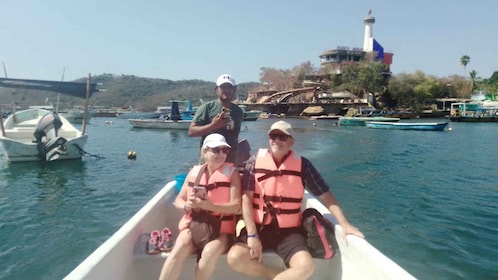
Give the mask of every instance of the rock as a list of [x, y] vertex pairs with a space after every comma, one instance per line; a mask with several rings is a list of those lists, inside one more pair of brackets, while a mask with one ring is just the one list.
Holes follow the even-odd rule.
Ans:
[[323, 107], [319, 106], [310, 106], [306, 108], [299, 114], [302, 116], [313, 116], [326, 115], [325, 110]]

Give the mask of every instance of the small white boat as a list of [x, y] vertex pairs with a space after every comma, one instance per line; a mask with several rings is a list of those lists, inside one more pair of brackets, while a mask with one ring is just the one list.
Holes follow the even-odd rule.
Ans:
[[65, 118], [54, 112], [41, 109], [27, 109], [10, 115], [3, 123], [0, 138], [0, 142], [5, 152], [8, 161], [12, 162], [29, 161], [49, 161], [67, 159], [76, 159], [81, 158], [81, 152], [87, 141], [87, 135], [84, 135]]
[[[69, 110], [64, 112], [59, 112], [59, 115], [64, 117], [65, 118], [70, 122], [74, 124], [82, 124], [84, 119], [85, 119], [85, 111], [81, 109], [75, 108], [73, 108]], [[87, 113], [86, 119], [86, 123], [89, 123], [90, 119], [94, 117], [96, 112], [92, 110], [88, 110]]]
[[152, 119], [128, 119], [129, 123], [135, 128], [161, 129], [167, 129], [188, 130], [192, 121], [195, 112], [192, 107], [190, 100], [188, 100], [187, 108], [180, 113], [179, 106], [179, 101], [172, 101], [171, 109], [171, 113], [167, 118], [163, 115], [158, 118]]
[[134, 111], [135, 110], [128, 112], [118, 112], [116, 113], [116, 117], [119, 119], [152, 119], [159, 118], [161, 114], [162, 113], [154, 112], [144, 112]]
[[260, 115], [261, 115], [262, 111], [258, 110], [248, 110], [247, 106], [243, 105], [238, 105], [243, 111], [244, 114], [243, 121], [254, 121], [258, 120]]
[[[0, 143], [5, 151], [4, 153], [8, 161], [12, 162], [23, 161], [49, 161], [67, 159], [80, 159], [85, 152], [83, 149], [87, 141], [86, 128], [86, 122], [84, 122], [81, 131], [76, 128], [64, 117], [55, 112], [43, 109], [38, 107], [16, 112], [9, 116], [4, 122], [0, 122], [1, 126], [0, 137]], [[86, 83], [37, 80], [4, 78], [0, 78], [0, 87], [28, 90], [52, 91], [57, 93], [85, 99], [85, 103], [84, 110], [88, 112], [88, 105], [89, 99], [93, 93], [98, 91], [97, 84], [92, 84], [90, 73]]]
[[[177, 226], [182, 213], [175, 208], [173, 204], [177, 194], [175, 190], [176, 182], [172, 180], [161, 190], [140, 210], [114, 234], [64, 278], [68, 280], [77, 279], [158, 279], [163, 263], [170, 253], [162, 253], [155, 255], [146, 255], [145, 250], [148, 239], [148, 233], [156, 229], [161, 229], [167, 226], [173, 233], [173, 238], [179, 234]], [[355, 236], [348, 236], [348, 245], [340, 238], [338, 238], [339, 253], [330, 260], [314, 259], [316, 269], [311, 279], [415, 279], [414, 277], [363, 239]], [[253, 279], [237, 273], [228, 267], [225, 254], [221, 256], [212, 279]], [[312, 207], [320, 211], [326, 217], [336, 224], [329, 212], [317, 199], [306, 193], [304, 204], [307, 208]], [[196, 255], [191, 255], [184, 264], [180, 279], [192, 279], [196, 264]], [[283, 268], [285, 267], [281, 259], [274, 252], [264, 252], [263, 261], [273, 266]], [[336, 236], [341, 237], [342, 227], [336, 225]]]
[[444, 131], [449, 122], [419, 123], [421, 122], [400, 122], [396, 123], [392, 122], [379, 122], [373, 121], [371, 122], [366, 122], [366, 126], [370, 128], [387, 129], [408, 130], [412, 130], [435, 131]]
[[308, 119], [313, 120], [337, 120], [342, 116], [334, 115], [321, 115], [319, 116], [312, 116]]
[[169, 129], [188, 130], [190, 125], [192, 121], [190, 120], [179, 120], [173, 121], [175, 120], [159, 119], [128, 119], [129, 123], [135, 128], [161, 129]]

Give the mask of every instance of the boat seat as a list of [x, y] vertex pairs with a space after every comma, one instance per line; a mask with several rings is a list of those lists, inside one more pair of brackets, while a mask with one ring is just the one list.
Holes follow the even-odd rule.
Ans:
[[5, 130], [6, 137], [8, 138], [22, 140], [28, 140], [30, 141], [35, 139], [33, 132], [33, 129], [21, 129], [17, 128], [15, 129], [11, 129]]

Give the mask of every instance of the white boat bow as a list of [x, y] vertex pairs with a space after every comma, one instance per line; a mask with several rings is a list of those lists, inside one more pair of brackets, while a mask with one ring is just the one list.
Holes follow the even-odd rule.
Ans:
[[[146, 234], [155, 229], [161, 229], [166, 226], [170, 228], [174, 237], [178, 235], [177, 225], [182, 213], [173, 206], [173, 202], [176, 197], [175, 186], [175, 181], [170, 181], [141, 209], [114, 234], [64, 278], [68, 280], [77, 279], [158, 279], [163, 263], [170, 253], [162, 253], [155, 255], [149, 255], [145, 253], [145, 246], [148, 238]], [[347, 236], [348, 244], [341, 238], [342, 228], [336, 225], [336, 234], [340, 252], [330, 260], [314, 259], [316, 269], [311, 279], [415, 279], [414, 277], [363, 239], [355, 236]], [[221, 256], [212, 279], [254, 279], [237, 273], [227, 267], [226, 254]], [[315, 208], [336, 224], [328, 210], [319, 201], [307, 193], [303, 204], [306, 208], [311, 207]], [[180, 279], [193, 279], [194, 268], [196, 264], [196, 255], [192, 256], [186, 259]], [[264, 252], [263, 261], [274, 266], [284, 268], [282, 260], [273, 252]]]

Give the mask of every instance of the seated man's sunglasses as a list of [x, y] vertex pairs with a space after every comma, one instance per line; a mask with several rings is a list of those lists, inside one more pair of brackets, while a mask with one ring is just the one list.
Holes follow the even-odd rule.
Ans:
[[289, 135], [281, 134], [270, 134], [269, 137], [272, 141], [273, 140], [279, 139], [281, 141], [288, 141], [286, 140], [290, 137]]

